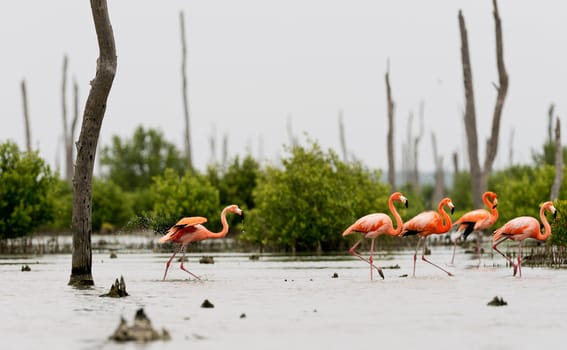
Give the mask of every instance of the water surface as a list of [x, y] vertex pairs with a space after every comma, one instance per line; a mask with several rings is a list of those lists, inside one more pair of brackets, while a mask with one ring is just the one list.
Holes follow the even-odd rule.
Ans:
[[[384, 269], [385, 279], [370, 281], [368, 265], [350, 256], [322, 257], [296, 257], [262, 255], [258, 261], [249, 259], [249, 254], [211, 253], [216, 264], [198, 264], [201, 254], [190, 254], [185, 266], [204, 280], [194, 281], [173, 262], [166, 281], [161, 280], [168, 255], [146, 252], [117, 252], [118, 258], [110, 260], [108, 252], [93, 255], [94, 289], [78, 290], [67, 286], [71, 263], [69, 254], [0, 258], [0, 328], [1, 332], [0, 347], [4, 349], [245, 349], [350, 349], [358, 348], [401, 349], [525, 349], [544, 346], [564, 347], [567, 340], [567, 270], [523, 267], [523, 278], [514, 278], [500, 256], [485, 256], [481, 268], [474, 267], [475, 261], [462, 253], [455, 258], [458, 265], [447, 267], [452, 248], [433, 247], [430, 258], [456, 274], [453, 278], [418, 260], [416, 277], [411, 276], [413, 251], [378, 254], [378, 262], [383, 268], [399, 265], [399, 269]], [[167, 342], [118, 344], [108, 340], [122, 316], [130, 323], [139, 307], [144, 308], [156, 329], [166, 328], [173, 339]], [[118, 299], [100, 297], [121, 274], [125, 279], [130, 297]], [[491, 307], [486, 304], [495, 296], [501, 296], [509, 305], [502, 307]], [[212, 310], [199, 307], [206, 298], [216, 306]], [[31, 266], [31, 272], [20, 271], [23, 264]]]

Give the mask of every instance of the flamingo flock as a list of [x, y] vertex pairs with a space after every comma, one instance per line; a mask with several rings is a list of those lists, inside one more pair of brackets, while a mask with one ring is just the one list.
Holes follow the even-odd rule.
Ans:
[[[449, 276], [454, 276], [451, 272], [430, 260], [426, 259], [427, 243], [427, 238], [432, 235], [447, 234], [451, 229], [456, 230], [457, 236], [454, 243], [453, 253], [450, 264], [453, 266], [457, 241], [461, 239], [465, 239], [473, 232], [477, 233], [477, 253], [480, 267], [480, 240], [482, 236], [482, 232], [487, 230], [498, 220], [498, 198], [496, 193], [488, 191], [483, 194], [483, 201], [487, 209], [477, 209], [466, 213], [453, 223], [451, 217], [444, 208], [448, 207], [452, 216], [455, 207], [451, 199], [447, 197], [442, 199], [439, 203], [436, 211], [431, 210], [422, 212], [405, 222], [397, 210], [394, 202], [401, 202], [407, 209], [409, 200], [400, 192], [396, 192], [390, 195], [388, 202], [389, 210], [395, 221], [395, 227], [389, 215], [384, 213], [374, 213], [363, 216], [343, 231], [342, 237], [357, 233], [362, 236], [349, 250], [350, 254], [368, 264], [372, 282], [374, 268], [383, 280], [384, 273], [374, 258], [375, 239], [382, 235], [405, 237], [414, 235], [419, 236], [413, 258], [413, 274], [415, 278], [418, 250], [423, 240], [423, 244], [421, 260], [435, 267], [444, 272]], [[493, 242], [492, 249], [504, 257], [513, 268], [513, 276], [522, 277], [521, 266], [522, 242], [528, 238], [543, 241], [547, 240], [551, 234], [551, 227], [546, 217], [545, 212], [551, 212], [555, 218], [557, 211], [552, 202], [548, 201], [541, 205], [539, 213], [540, 220], [530, 216], [522, 216], [512, 219], [493, 232]], [[210, 239], [218, 239], [226, 236], [229, 228], [226, 215], [230, 213], [242, 216], [244, 212], [237, 205], [233, 204], [224, 208], [221, 213], [222, 231], [214, 233], [202, 225], [207, 222], [207, 218], [198, 216], [182, 218], [174, 225], [159, 239], [159, 243], [171, 242], [179, 244], [179, 249], [175, 251], [166, 263], [166, 268], [162, 279], [165, 280], [171, 263], [177, 253], [182, 252], [180, 268], [198, 280], [201, 278], [184, 267], [185, 255], [187, 247], [190, 243]], [[507, 240], [518, 241], [518, 253], [516, 262], [499, 250], [498, 245]], [[364, 258], [356, 249], [366, 239], [370, 239], [369, 258]], [[540, 221], [543, 226], [543, 233], [540, 228]]]
[[[482, 209], [473, 210], [462, 215], [459, 219], [452, 223], [451, 217], [445, 210], [446, 206], [452, 215], [455, 207], [450, 197], [443, 198], [439, 203], [436, 211], [425, 211], [420, 213], [404, 223], [400, 215], [393, 206], [393, 201], [402, 201], [407, 207], [408, 201], [399, 191], [389, 197], [389, 208], [396, 221], [397, 229], [393, 228], [392, 222], [388, 216], [382, 213], [370, 214], [359, 219], [343, 232], [343, 236], [356, 232], [360, 233], [364, 236], [349, 249], [350, 253], [370, 265], [370, 277], [372, 281], [372, 268], [376, 269], [380, 275], [384, 279], [381, 268], [373, 263], [374, 239], [380, 235], [385, 234], [404, 237], [418, 235], [419, 239], [413, 257], [413, 276], [415, 276], [417, 260], [417, 253], [423, 240], [423, 247], [421, 260], [452, 276], [453, 274], [439, 265], [426, 258], [426, 250], [427, 238], [431, 235], [447, 234], [451, 229], [456, 230], [457, 235], [450, 264], [453, 265], [457, 241], [461, 239], [465, 239], [473, 232], [477, 233], [477, 247], [476, 251], [479, 261], [478, 266], [480, 266], [480, 243], [482, 232], [488, 230], [498, 219], [498, 199], [496, 193], [488, 191], [483, 194], [483, 201], [488, 210]], [[557, 211], [552, 202], [549, 201], [540, 206], [540, 220], [530, 216], [523, 216], [512, 219], [493, 232], [493, 250], [502, 255], [513, 268], [513, 276], [521, 277], [521, 265], [522, 243], [525, 239], [530, 238], [540, 241], [545, 241], [551, 236], [551, 227], [545, 215], [546, 210], [551, 212], [555, 218]], [[498, 245], [509, 239], [518, 242], [518, 253], [516, 262], [499, 250]], [[370, 255], [369, 259], [364, 258], [355, 250], [364, 238], [371, 238]], [[540, 228], [540, 221], [543, 227], [543, 234]]]

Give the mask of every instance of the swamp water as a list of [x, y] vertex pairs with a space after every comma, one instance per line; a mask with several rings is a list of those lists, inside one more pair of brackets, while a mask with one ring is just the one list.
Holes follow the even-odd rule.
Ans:
[[[117, 259], [110, 259], [108, 253], [93, 254], [93, 273], [96, 287], [80, 290], [67, 286], [71, 263], [71, 255], [50, 255], [21, 257], [7, 256], [0, 258], [0, 349], [352, 349], [356, 348], [403, 349], [524, 349], [567, 346], [567, 270], [523, 267], [523, 278], [515, 278], [501, 256], [485, 254], [481, 268], [472, 267], [477, 262], [461, 252], [456, 256], [456, 266], [447, 266], [452, 250], [448, 247], [432, 247], [430, 258], [456, 275], [451, 277], [418, 259], [416, 277], [412, 277], [413, 251], [375, 254], [375, 261], [384, 268], [385, 279], [370, 281], [368, 265], [350, 256], [296, 257], [263, 254], [259, 260], [249, 260], [249, 254], [224, 253], [190, 254], [184, 266], [204, 280], [196, 281], [179, 268], [179, 262], [173, 261], [166, 281], [161, 280], [169, 254], [142, 252], [117, 252]], [[158, 331], [166, 327], [172, 340], [147, 343], [117, 343], [108, 339], [117, 327], [121, 316], [131, 325], [136, 311], [142, 307]], [[124, 276], [129, 296], [118, 299], [101, 297], [119, 276]], [[509, 304], [501, 307], [486, 306], [497, 295]], [[202, 255], [214, 255], [215, 264], [198, 264]], [[214, 308], [200, 308], [205, 298], [214, 304]], [[20, 270], [26, 263], [32, 269], [28, 273]]]

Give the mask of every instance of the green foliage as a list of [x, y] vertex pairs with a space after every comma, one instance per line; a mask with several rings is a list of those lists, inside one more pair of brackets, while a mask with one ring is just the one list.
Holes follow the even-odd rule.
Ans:
[[[461, 171], [453, 176], [453, 187], [449, 194], [449, 196], [452, 200], [455, 206], [455, 209], [460, 212], [461, 211], [465, 212], [471, 210], [473, 206], [473, 202], [471, 186], [471, 180], [470, 173]], [[454, 215], [454, 217], [459, 217], [458, 215]]]
[[121, 188], [110, 180], [93, 179], [93, 188], [92, 227], [94, 231], [100, 231], [103, 226], [110, 227], [123, 227], [134, 214], [132, 207], [132, 197], [123, 192]]
[[558, 211], [556, 219], [552, 224], [552, 234], [548, 242], [552, 245], [563, 246], [567, 246], [567, 200], [559, 200], [554, 203], [554, 205]]
[[216, 167], [209, 167], [207, 175], [212, 184], [219, 189], [220, 198], [220, 202], [222, 206], [233, 204], [238, 204], [241, 208], [250, 209], [254, 208], [253, 190], [255, 189], [260, 170], [259, 163], [249, 155], [241, 161], [237, 156], [224, 172], [219, 171]]
[[33, 229], [52, 219], [54, 210], [54, 203], [53, 198], [50, 194], [55, 181], [49, 167], [39, 156], [37, 152], [20, 152], [16, 144], [9, 141], [0, 145], [0, 239], [19, 237], [31, 233]]
[[[538, 153], [532, 150], [532, 158], [537, 168], [538, 167], [544, 165], [555, 165], [555, 157], [556, 147], [555, 142], [551, 142], [547, 141], [543, 146], [543, 153]], [[562, 152], [563, 160], [563, 164], [567, 164], [567, 147], [563, 147]]]
[[219, 191], [213, 186], [205, 176], [196, 173], [186, 172], [184, 176], [180, 176], [172, 169], [166, 169], [165, 173], [161, 176], [155, 177], [154, 182], [150, 187], [149, 196], [154, 203], [151, 215], [152, 220], [151, 225], [156, 232], [162, 233], [181, 218], [187, 216], [203, 216], [209, 219], [208, 227], [213, 230], [220, 227], [220, 216]]
[[53, 230], [57, 230], [70, 231], [72, 227], [73, 194], [72, 186], [67, 181], [60, 178], [57, 178], [54, 182], [52, 190], [50, 192], [54, 199], [54, 214], [53, 219], [47, 224], [47, 228]]
[[[540, 204], [549, 200], [551, 186], [553, 182], [555, 174], [555, 168], [548, 165], [536, 168], [532, 168], [527, 166], [518, 166], [494, 173], [489, 182], [489, 187], [493, 189], [498, 194], [499, 202], [498, 206], [499, 212], [499, 219], [495, 226], [496, 227], [500, 226], [514, 217], [527, 215], [537, 217]], [[565, 193], [565, 184], [562, 187], [562, 193]]]
[[146, 130], [140, 125], [135, 131], [132, 139], [122, 140], [119, 136], [114, 136], [112, 140], [112, 146], [106, 146], [102, 148], [100, 164], [108, 169], [108, 178], [113, 182], [119, 186], [125, 191], [133, 191], [139, 189], [147, 188], [152, 182], [153, 177], [163, 174], [166, 168], [174, 169], [178, 174], [182, 174], [185, 168], [185, 162], [181, 156], [175, 145], [167, 141], [161, 131], [150, 129]]
[[389, 192], [387, 186], [379, 182], [380, 174], [375, 172], [369, 172], [358, 163], [352, 165], [341, 162], [335, 153], [322, 151], [318, 144], [314, 143], [308, 148], [297, 146], [290, 150], [290, 157], [283, 160], [283, 170], [269, 166], [260, 176], [254, 195], [256, 207], [247, 217], [246, 229], [241, 238], [247, 241], [295, 251], [334, 250], [345, 242], [341, 235], [342, 231], [362, 215], [377, 211], [386, 211]]

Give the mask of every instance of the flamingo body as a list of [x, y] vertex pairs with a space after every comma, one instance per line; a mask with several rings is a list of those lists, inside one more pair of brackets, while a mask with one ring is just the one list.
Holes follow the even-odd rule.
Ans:
[[222, 230], [216, 233], [212, 232], [202, 225], [208, 221], [206, 217], [185, 217], [181, 219], [167, 231], [168, 232], [157, 241], [161, 243], [169, 242], [178, 243], [180, 246], [179, 250], [175, 251], [166, 264], [166, 268], [163, 279], [165, 280], [168, 270], [172, 260], [178, 252], [183, 252], [180, 268], [196, 278], [201, 279], [186, 269], [185, 270], [184, 264], [186, 249], [189, 243], [209, 239], [216, 239], [225, 237], [228, 232], [228, 224], [226, 218], [226, 213], [231, 212], [238, 215], [242, 215], [242, 210], [236, 205], [229, 205], [222, 210], [221, 215]]
[[427, 237], [433, 234], [442, 234], [448, 232], [451, 227], [451, 217], [445, 212], [444, 207], [448, 206], [453, 214], [454, 206], [450, 198], [446, 197], [439, 202], [437, 211], [430, 211], [422, 212], [403, 224], [401, 235], [406, 236], [417, 235], [421, 237], [418, 241], [414, 255], [414, 263], [413, 274], [415, 277], [415, 272], [418, 248], [422, 240], [424, 241], [422, 257], [422, 260], [436, 267], [445, 272], [450, 276], [453, 276], [450, 272], [442, 268], [438, 265], [426, 259], [425, 255], [426, 247], [426, 241]]
[[[558, 212], [551, 201], [547, 201], [540, 208], [540, 219], [544, 228], [544, 233], [541, 232], [540, 223], [536, 218], [528, 216], [521, 216], [510, 220], [501, 227], [494, 231], [493, 242], [494, 242], [492, 248], [504, 257], [513, 267], [513, 275], [515, 276], [519, 271], [519, 277], [521, 277], [521, 253], [523, 240], [530, 238], [542, 241], [547, 240], [551, 234], [551, 227], [545, 215], [545, 211], [550, 211], [555, 217]], [[517, 263], [515, 263], [498, 249], [498, 245], [508, 239], [518, 242], [518, 248]]]
[[497, 208], [498, 203], [497, 194], [490, 191], [483, 192], [482, 198], [485, 205], [489, 210], [483, 209], [476, 209], [468, 212], [463, 215], [454, 223], [453, 227], [457, 227], [457, 232], [460, 232], [459, 236], [455, 239], [453, 253], [451, 261], [453, 265], [455, 255], [457, 242], [462, 238], [465, 239], [473, 232], [477, 232], [478, 237], [476, 247], [476, 253], [479, 261], [477, 266], [480, 266], [480, 242], [482, 237], [481, 232], [491, 227], [497, 221], [499, 216]]
[[[377, 213], [369, 214], [358, 219], [342, 233], [343, 237], [353, 233], [360, 233], [364, 236], [356, 242], [349, 250], [349, 253], [368, 263], [370, 267], [370, 279], [373, 280], [373, 267], [377, 270], [380, 276], [384, 279], [384, 275], [381, 268], [373, 263], [373, 258], [374, 242], [377, 237], [384, 234], [396, 236], [401, 232], [403, 222], [393, 203], [395, 201], [400, 201], [405, 204], [406, 208], [408, 205], [408, 200], [399, 192], [394, 192], [389, 198], [389, 208], [396, 220], [397, 228], [395, 229], [389, 216], [383, 213]], [[371, 238], [371, 245], [368, 259], [361, 256], [356, 250], [357, 246], [361, 243], [364, 238]]]
[[346, 236], [353, 233], [361, 233], [366, 238], [375, 238], [382, 234], [398, 235], [396, 234], [392, 222], [389, 216], [385, 214], [381, 213], [375, 213], [373, 214], [369, 214], [365, 216], [360, 218], [353, 224], [343, 232], [342, 236]]

